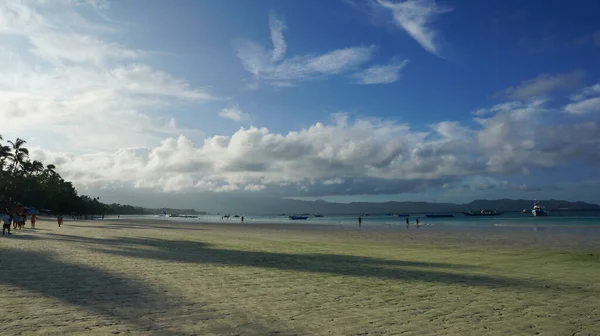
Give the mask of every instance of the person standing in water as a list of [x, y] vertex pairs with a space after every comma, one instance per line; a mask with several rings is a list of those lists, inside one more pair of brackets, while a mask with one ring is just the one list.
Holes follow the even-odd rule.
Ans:
[[416, 227], [419, 228], [419, 219], [417, 216], [416, 221]]
[[358, 221], [358, 225], [360, 229], [362, 222], [362, 218], [359, 214]]
[[241, 221], [243, 224], [244, 220], [244, 216], [241, 216]]
[[410, 225], [409, 222], [409, 217], [406, 217], [406, 227], [408, 231]]

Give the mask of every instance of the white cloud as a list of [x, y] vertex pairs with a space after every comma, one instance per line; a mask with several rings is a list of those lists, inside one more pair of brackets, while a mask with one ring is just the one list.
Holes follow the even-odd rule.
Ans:
[[[478, 118], [476, 127], [449, 120], [435, 124], [426, 132], [415, 131], [408, 125], [381, 119], [350, 119], [348, 115], [336, 114], [329, 124], [317, 123], [307, 128], [283, 134], [272, 132], [265, 128], [242, 128], [229, 136], [215, 136], [207, 138], [202, 145], [196, 146], [184, 136], [166, 139], [156, 147], [138, 147], [90, 155], [78, 155], [38, 149], [32, 150], [32, 155], [45, 161], [58, 163], [59, 171], [79, 186], [94, 187], [119, 184], [170, 191], [259, 191], [290, 196], [395, 193], [454, 185], [459, 181], [474, 176], [492, 177], [496, 174], [527, 174], [531, 169], [560, 167], [578, 158], [600, 163], [600, 126], [594, 122], [558, 125], [549, 124], [553, 113], [537, 101], [514, 108], [490, 108], [497, 111], [486, 117]], [[494, 188], [524, 189], [519, 186], [510, 185], [502, 187], [495, 183], [479, 183]], [[570, 134], [570, 137], [556, 137], [555, 134]]]
[[269, 19], [271, 37], [273, 48], [271, 60], [275, 62], [282, 60], [284, 58], [286, 51], [286, 45], [283, 33], [285, 31], [286, 27], [282, 20], [278, 19], [275, 14], [272, 12]]
[[600, 83], [582, 89], [577, 92], [569, 97], [574, 103], [567, 104], [563, 109], [568, 113], [576, 115], [584, 115], [590, 113], [596, 112], [600, 112]]
[[81, 1], [61, 0], [50, 3], [41, 1], [4, 2], [0, 4], [0, 82], [0, 120], [12, 126], [3, 133], [8, 137], [25, 137], [33, 143], [44, 143], [47, 148], [63, 148], [74, 152], [111, 151], [124, 147], [157, 145], [164, 137], [198, 133], [197, 130], [179, 128], [173, 117], [166, 117], [163, 113], [167, 107], [175, 107], [182, 102], [202, 102], [214, 97], [204, 89], [191, 87], [186, 81], [175, 78], [144, 63], [145, 52], [117, 44], [105, 39], [105, 32], [118, 33], [118, 27], [91, 21], [78, 14], [77, 6], [91, 6], [98, 11], [105, 7], [102, 1]]
[[246, 113], [245, 113], [238, 107], [234, 106], [232, 107], [224, 108], [219, 112], [219, 116], [223, 118], [238, 122], [250, 120], [250, 116]]
[[384, 65], [375, 65], [368, 68], [353, 75], [353, 77], [357, 79], [357, 84], [387, 84], [396, 82], [400, 77], [400, 71], [408, 64], [408, 60], [405, 60], [401, 62], [394, 62], [390, 64]]
[[396, 2], [384, 0], [376, 0], [384, 8], [391, 10], [396, 24], [402, 28], [426, 50], [431, 53], [439, 56], [439, 46], [437, 40], [437, 34], [435, 30], [430, 27], [431, 22], [435, 20], [438, 15], [448, 12], [450, 9], [441, 7], [436, 4], [435, 0], [408, 0], [400, 2]]
[[261, 81], [270, 85], [282, 87], [292, 86], [294, 82], [312, 79], [322, 76], [338, 75], [356, 68], [370, 60], [375, 48], [371, 46], [352, 47], [334, 50], [323, 54], [307, 54], [285, 59], [286, 45], [283, 34], [286, 25], [271, 13], [270, 21], [273, 50], [269, 51], [259, 44], [246, 40], [240, 41], [237, 45], [237, 56], [246, 70], [252, 74], [257, 81]]
[[565, 109], [568, 113], [580, 115], [582, 114], [586, 114], [594, 112], [600, 112], [600, 97], [594, 97], [577, 102], [568, 104]]
[[542, 74], [533, 79], [523, 81], [515, 87], [509, 87], [501, 93], [511, 99], [521, 100], [525, 100], [530, 98], [543, 96], [558, 91], [567, 91], [575, 89], [581, 86], [584, 75], [583, 71], [574, 71], [576, 72], [565, 73], [553, 75], [549, 74]]

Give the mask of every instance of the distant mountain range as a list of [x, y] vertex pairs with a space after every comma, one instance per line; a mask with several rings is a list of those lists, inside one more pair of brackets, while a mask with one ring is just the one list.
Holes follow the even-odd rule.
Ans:
[[[267, 214], [295, 214], [300, 213], [334, 215], [367, 213], [372, 214], [403, 213], [460, 212], [487, 209], [491, 209], [506, 212], [515, 212], [533, 208], [533, 201], [521, 199], [476, 200], [465, 204], [417, 202], [392, 202], [374, 203], [364, 202], [342, 203], [332, 203], [320, 200], [316, 201], [309, 201], [286, 199], [275, 199], [256, 198], [247, 199], [243, 202], [230, 202], [217, 204], [205, 204], [206, 208], [210, 213]], [[569, 210], [579, 210], [600, 211], [600, 205], [583, 202], [573, 202], [561, 200], [539, 200], [550, 211]]]

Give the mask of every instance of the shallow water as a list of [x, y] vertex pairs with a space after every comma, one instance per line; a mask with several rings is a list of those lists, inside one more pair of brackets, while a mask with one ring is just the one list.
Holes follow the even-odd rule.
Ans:
[[[414, 227], [417, 217], [422, 226], [431, 228], [464, 229], [517, 228], [537, 230], [544, 229], [558, 229], [562, 228], [570, 230], [581, 228], [600, 228], [600, 212], [564, 212], [551, 213], [548, 217], [535, 217], [530, 214], [514, 213], [503, 214], [498, 216], [482, 217], [471, 217], [455, 213], [455, 217], [445, 218], [428, 218], [423, 214], [413, 214], [409, 217], [410, 225]], [[313, 225], [357, 226], [357, 216], [344, 215], [319, 217], [310, 217], [306, 220], [291, 220], [286, 216], [257, 216], [244, 216], [244, 223], [283, 223]], [[122, 219], [149, 219], [193, 223], [221, 222], [226, 223], [238, 223], [242, 220], [238, 218], [221, 219], [221, 215], [202, 215], [197, 218], [177, 218], [153, 215], [145, 216], [121, 216]], [[362, 216], [362, 227], [376, 227], [383, 228], [406, 227], [406, 217], [401, 217], [382, 215]], [[105, 219], [116, 219], [110, 216]]]

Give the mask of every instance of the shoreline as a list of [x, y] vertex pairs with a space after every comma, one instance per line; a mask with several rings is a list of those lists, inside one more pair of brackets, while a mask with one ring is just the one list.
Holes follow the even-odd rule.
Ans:
[[426, 225], [416, 228], [413, 224], [408, 231], [405, 225], [372, 225], [364, 224], [359, 229], [357, 225], [337, 224], [317, 224], [289, 223], [208, 221], [203, 222], [189, 221], [173, 221], [161, 219], [125, 219], [115, 220], [110, 219], [81, 221], [67, 219], [63, 225], [69, 226], [71, 222], [82, 228], [96, 226], [100, 229], [117, 229], [122, 228], [178, 230], [197, 229], [221, 230], [243, 234], [288, 234], [290, 238], [303, 236], [323, 239], [346, 240], [391, 244], [399, 244], [406, 243], [424, 245], [439, 245], [466, 248], [486, 248], [559, 251], [585, 251], [600, 252], [600, 226], [582, 226], [572, 225], [567, 228], [552, 226], [527, 227], [519, 226], [446, 226]]

